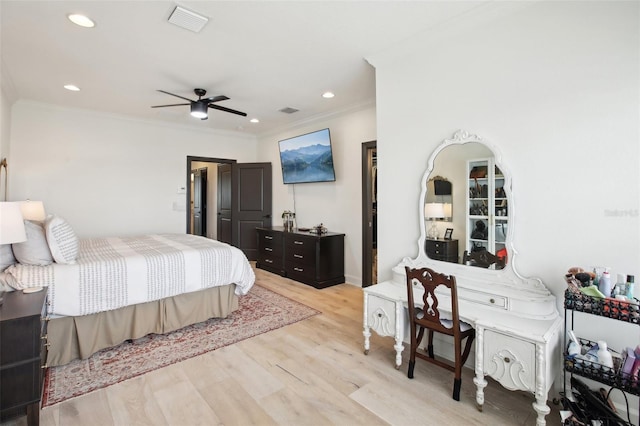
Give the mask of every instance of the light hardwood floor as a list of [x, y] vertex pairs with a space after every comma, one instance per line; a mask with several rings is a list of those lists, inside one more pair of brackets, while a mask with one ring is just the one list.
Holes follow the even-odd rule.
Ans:
[[[288, 425], [534, 425], [533, 396], [525, 393], [507, 391], [493, 381], [486, 389], [484, 411], [476, 410], [472, 370], [463, 371], [461, 402], [451, 399], [453, 375], [446, 370], [418, 360], [413, 381], [406, 377], [406, 348], [404, 364], [399, 371], [394, 368], [395, 355], [392, 338], [372, 336], [370, 355], [363, 355], [362, 316], [362, 290], [358, 287], [344, 284], [320, 290], [256, 269], [257, 281], [263, 286], [319, 310], [322, 314], [214, 351], [44, 409], [41, 413], [41, 425]], [[547, 416], [547, 425], [560, 424], [557, 408], [553, 407], [552, 413]], [[22, 418], [9, 424], [26, 425], [26, 419]]]

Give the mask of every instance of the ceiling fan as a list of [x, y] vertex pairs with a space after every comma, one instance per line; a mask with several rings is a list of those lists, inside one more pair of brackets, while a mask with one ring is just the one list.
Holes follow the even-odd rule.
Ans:
[[198, 88], [194, 89], [195, 95], [198, 96], [198, 100], [193, 100], [162, 90], [157, 90], [160, 92], [183, 99], [190, 103], [173, 104], [152, 106], [152, 108], [168, 107], [190, 105], [191, 115], [202, 120], [206, 120], [208, 117], [208, 108], [210, 108], [227, 112], [243, 116], [247, 116], [246, 113], [235, 110], [217, 105], [214, 103], [230, 99], [226, 96], [222, 95], [207, 98], [203, 98], [206, 94], [206, 90]]

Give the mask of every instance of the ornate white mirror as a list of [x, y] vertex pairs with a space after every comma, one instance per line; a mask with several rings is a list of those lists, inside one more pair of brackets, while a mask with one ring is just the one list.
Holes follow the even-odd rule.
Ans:
[[[476, 286], [488, 282], [550, 294], [539, 279], [523, 277], [516, 272], [516, 252], [513, 242], [516, 214], [511, 176], [496, 147], [475, 135], [459, 130], [449, 139], [445, 139], [434, 151], [428, 161], [426, 170], [421, 181], [421, 192], [418, 205], [421, 219], [418, 247], [418, 257], [414, 259], [406, 258], [393, 270], [396, 275], [404, 275], [403, 266], [420, 267], [426, 266], [442, 272], [456, 275], [461, 286]], [[451, 184], [451, 221], [437, 220], [443, 216], [441, 212], [434, 214], [433, 204], [442, 202], [435, 193], [429, 193], [436, 186], [429, 183], [444, 177]]]

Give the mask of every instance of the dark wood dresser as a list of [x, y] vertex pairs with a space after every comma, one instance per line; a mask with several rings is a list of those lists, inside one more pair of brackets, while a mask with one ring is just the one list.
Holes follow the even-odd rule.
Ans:
[[344, 234], [331, 232], [320, 235], [307, 232], [293, 231], [286, 231], [281, 227], [272, 227], [268, 228], [257, 228], [258, 248], [258, 258], [255, 266], [317, 288], [323, 288], [345, 282], [344, 271]]
[[458, 263], [458, 239], [446, 240], [425, 239], [425, 250], [428, 257], [434, 260], [437, 260], [454, 263]]
[[44, 365], [47, 353], [46, 334], [47, 321], [46, 317], [47, 289], [35, 293], [25, 294], [21, 291], [16, 291], [4, 294], [4, 301], [0, 308], [0, 421], [4, 421], [17, 416], [27, 415], [27, 422], [29, 426], [38, 425], [44, 375]]

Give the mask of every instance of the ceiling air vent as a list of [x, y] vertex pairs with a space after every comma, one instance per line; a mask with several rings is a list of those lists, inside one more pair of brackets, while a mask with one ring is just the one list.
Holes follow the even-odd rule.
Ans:
[[290, 107], [286, 107], [281, 109], [278, 111], [288, 114], [292, 114], [299, 111], [300, 110]]
[[171, 23], [180, 27], [197, 33], [201, 31], [204, 26], [205, 26], [209, 19], [204, 16], [176, 5], [168, 20]]

